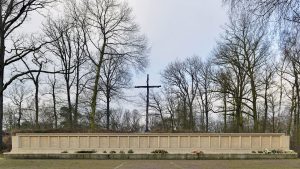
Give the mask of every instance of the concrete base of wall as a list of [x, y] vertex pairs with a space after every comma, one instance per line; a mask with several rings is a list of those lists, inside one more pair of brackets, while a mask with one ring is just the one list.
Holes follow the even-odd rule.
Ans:
[[291, 154], [203, 154], [199, 155], [195, 154], [70, 154], [72, 153], [64, 154], [18, 154], [8, 153], [3, 156], [8, 159], [84, 159], [107, 160], [232, 160], [237, 159], [241, 160], [260, 159], [295, 159], [299, 156], [295, 153]]

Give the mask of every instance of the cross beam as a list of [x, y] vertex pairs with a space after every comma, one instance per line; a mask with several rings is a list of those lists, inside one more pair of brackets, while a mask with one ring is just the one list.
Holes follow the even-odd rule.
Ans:
[[146, 127], [145, 132], [149, 132], [149, 126], [148, 128], [149, 122], [149, 92], [150, 88], [158, 88], [162, 87], [160, 85], [154, 86], [150, 86], [149, 83], [149, 74], [147, 74], [147, 85], [145, 86], [135, 86], [135, 88], [146, 88], [147, 90], [147, 94], [146, 109]]

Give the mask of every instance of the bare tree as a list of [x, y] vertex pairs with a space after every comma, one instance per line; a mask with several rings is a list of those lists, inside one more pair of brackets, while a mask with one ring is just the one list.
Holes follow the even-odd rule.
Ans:
[[280, 22], [286, 22], [286, 21], [295, 23], [299, 24], [300, 22], [300, 1], [298, 0], [291, 0], [287, 1], [283, 0], [267, 0], [269, 1], [261, 0], [254, 0], [250, 1], [246, 0], [222, 0], [226, 3], [230, 4], [232, 10], [239, 11], [239, 12], [243, 10], [247, 10], [252, 13], [256, 16], [263, 19], [269, 20], [273, 18], [275, 18]]
[[[296, 145], [300, 145], [300, 82], [299, 78], [300, 70], [300, 48], [299, 37], [300, 31], [297, 29], [295, 29], [294, 32], [290, 32], [286, 33], [283, 42], [284, 42], [282, 46], [283, 50], [284, 57], [285, 57], [291, 68], [289, 74], [292, 79], [291, 83], [293, 88], [293, 100], [296, 101], [291, 104], [293, 104], [294, 114], [294, 133]], [[290, 81], [290, 80], [286, 78], [286, 80]]]
[[16, 107], [17, 109], [17, 115], [18, 113], [17, 122], [17, 128], [20, 129], [21, 127], [21, 122], [23, 114], [23, 109], [25, 108], [26, 100], [27, 98], [28, 100], [28, 95], [30, 94], [30, 90], [23, 85], [24, 84], [18, 83], [16, 84], [14, 84], [12, 89], [9, 91], [9, 95], [7, 96]]
[[94, 56], [90, 55], [89, 59], [92, 64], [96, 67], [93, 91], [91, 102], [90, 127], [91, 129], [95, 129], [95, 117], [99, 87], [98, 85], [100, 80], [101, 68], [103, 64], [106, 59], [106, 54], [112, 54], [116, 57], [122, 57], [130, 63], [134, 64], [139, 68], [143, 69], [147, 64], [147, 58], [146, 54], [147, 50], [146, 40], [144, 36], [140, 35], [139, 28], [133, 19], [132, 15], [132, 11], [126, 2], [120, 2], [116, 0], [90, 0], [86, 1], [81, 1], [85, 9], [82, 11], [87, 11], [89, 31], [88, 38], [92, 47], [95, 49]]
[[[269, 56], [269, 51], [270, 45], [267, 40], [265, 30], [260, 26], [255, 24], [252, 20], [251, 16], [246, 13], [242, 13], [240, 17], [236, 17], [236, 20], [232, 20], [226, 31], [226, 34], [224, 38], [224, 44], [221, 44], [223, 52], [221, 51], [217, 54], [217, 58], [220, 64], [231, 65], [230, 69], [234, 69], [233, 72], [237, 75], [236, 77], [237, 83], [241, 85], [237, 91], [238, 95], [237, 96], [239, 105], [241, 105], [236, 108], [240, 109], [238, 115], [242, 110], [242, 106], [244, 106], [252, 112], [252, 114], [247, 114], [253, 118], [254, 127], [254, 131], [257, 132], [259, 131], [259, 123], [257, 105], [258, 98], [258, 94], [260, 83], [258, 76], [262, 71], [263, 66]], [[247, 91], [248, 89], [251, 95], [248, 99], [246, 96]], [[249, 89], [246, 88], [249, 83]], [[249, 101], [251, 105], [247, 104]], [[242, 94], [244, 91], [246, 93]]]
[[[11, 75], [10, 77], [4, 77], [4, 73], [7, 67], [19, 61], [30, 53], [39, 49], [39, 46], [32, 46], [29, 48], [21, 48], [22, 52], [14, 53], [8, 51], [10, 51], [6, 43], [9, 36], [21, 27], [28, 17], [28, 15], [38, 10], [43, 8], [53, 0], [17, 0], [19, 1], [11, 0], [7, 0], [5, 1], [1, 1], [0, 6], [0, 15], [1, 13], [0, 22], [0, 80], [0, 130], [3, 131], [3, 92], [15, 79], [28, 73], [28, 71]], [[2, 148], [2, 135], [0, 135], [0, 148]], [[4, 79], [8, 79], [8, 81], [4, 83]]]
[[99, 87], [100, 91], [104, 94], [105, 98], [106, 106], [106, 129], [109, 130], [110, 128], [110, 104], [113, 98], [118, 99], [125, 99], [123, 98], [124, 92], [123, 94], [122, 90], [129, 87], [130, 85], [131, 78], [130, 69], [128, 65], [126, 65], [126, 61], [121, 58], [116, 57], [112, 56], [108, 57], [107, 58], [103, 64], [100, 78]]
[[151, 92], [149, 98], [150, 96], [150, 100], [149, 107], [153, 109], [159, 113], [158, 115], [160, 116], [163, 128], [163, 130], [166, 130], [167, 128], [164, 116], [164, 111], [165, 111], [163, 99], [161, 95], [159, 95], [161, 94], [157, 92], [155, 93]]
[[34, 70], [34, 68], [22, 58], [21, 60], [22, 60], [25, 66], [29, 73], [25, 75], [27, 76], [23, 78], [22, 77], [21, 81], [28, 80], [32, 81], [33, 85], [34, 83], [35, 91], [34, 97], [35, 109], [35, 125], [38, 129], [39, 127], [39, 95], [40, 81], [42, 73], [42, 69], [44, 68], [45, 64], [47, 64], [48, 60], [44, 57], [42, 55], [34, 54], [34, 57], [32, 61], [33, 65], [37, 66], [36, 67], [37, 72], [32, 72], [29, 70]]
[[[79, 92], [80, 88], [79, 88], [81, 76], [80, 75], [80, 66], [84, 63], [85, 59], [86, 50], [85, 45], [86, 47], [86, 41], [83, 34], [82, 25], [75, 20], [71, 17], [64, 16], [66, 17], [55, 20], [48, 18], [48, 21], [46, 25], [44, 25], [44, 32], [47, 37], [53, 42], [48, 44], [46, 47], [53, 54], [58, 57], [62, 69], [66, 87], [67, 102], [68, 104], [70, 124], [69, 125], [70, 128], [77, 125], [77, 120], [78, 102]], [[71, 94], [72, 96], [71, 89], [76, 84], [76, 93], [75, 106], [76, 110], [75, 111], [71, 98]]]
[[[50, 94], [52, 99], [53, 112], [54, 120], [54, 126], [57, 130], [58, 127], [58, 119], [57, 104], [58, 106], [57, 101], [57, 91], [59, 87], [58, 84], [59, 82], [56, 76], [56, 74], [53, 74], [53, 78], [48, 75], [47, 85], [48, 83], [50, 90], [48, 94]], [[54, 71], [55, 73], [55, 70]]]

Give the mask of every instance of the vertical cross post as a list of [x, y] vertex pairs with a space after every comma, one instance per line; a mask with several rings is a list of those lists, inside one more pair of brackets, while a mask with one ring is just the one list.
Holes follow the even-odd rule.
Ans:
[[147, 77], [146, 86], [135, 86], [135, 88], [145, 88], [147, 89], [146, 108], [146, 125], [145, 132], [149, 132], [149, 98], [150, 88], [159, 88], [162, 86], [150, 86], [149, 83], [149, 74], [147, 74]]

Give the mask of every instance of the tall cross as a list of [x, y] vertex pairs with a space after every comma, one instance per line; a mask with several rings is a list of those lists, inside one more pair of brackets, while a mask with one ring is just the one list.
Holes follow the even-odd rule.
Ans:
[[145, 86], [135, 86], [135, 88], [146, 88], [147, 90], [147, 94], [146, 109], [146, 127], [145, 132], [149, 132], [148, 123], [149, 125], [149, 111], [148, 113], [149, 109], [149, 92], [150, 88], [158, 88], [162, 87], [160, 85], [158, 86], [150, 86], [149, 83], [149, 74], [147, 74], [147, 85]]

